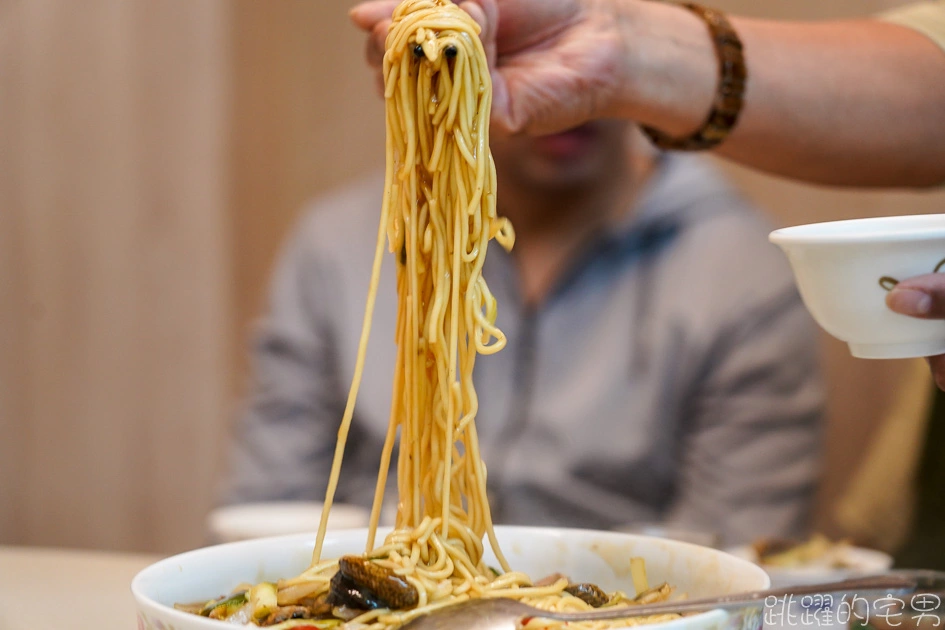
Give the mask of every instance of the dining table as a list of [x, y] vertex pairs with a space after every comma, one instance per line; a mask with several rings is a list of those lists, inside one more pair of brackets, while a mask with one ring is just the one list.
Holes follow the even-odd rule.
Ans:
[[0, 546], [0, 630], [28, 630], [64, 628], [71, 630], [134, 630], [137, 626], [135, 607], [130, 588], [132, 579], [138, 571], [160, 559], [157, 555], [20, 546]]

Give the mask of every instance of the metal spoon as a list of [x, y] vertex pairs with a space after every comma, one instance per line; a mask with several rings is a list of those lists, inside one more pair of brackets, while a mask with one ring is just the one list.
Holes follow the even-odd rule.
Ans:
[[[486, 598], [469, 600], [439, 609], [418, 617], [402, 626], [400, 630], [515, 630], [523, 619], [533, 617], [563, 621], [599, 621], [671, 613], [693, 613], [719, 609], [728, 611], [763, 607], [768, 598], [842, 593], [862, 595], [869, 591], [880, 591], [884, 595], [896, 592], [912, 592], [916, 587], [916, 580], [894, 574], [828, 583], [781, 588], [701, 599], [568, 613], [544, 611], [509, 598]], [[755, 627], [761, 627], [760, 617]]]

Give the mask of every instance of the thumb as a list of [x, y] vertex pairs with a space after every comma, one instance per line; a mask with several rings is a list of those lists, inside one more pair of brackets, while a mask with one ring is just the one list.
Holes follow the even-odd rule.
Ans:
[[945, 319], [945, 273], [934, 273], [911, 278], [898, 283], [886, 297], [887, 306], [892, 310], [905, 315], [927, 319]]
[[499, 137], [509, 136], [519, 131], [512, 119], [510, 96], [505, 77], [500, 70], [492, 69], [490, 73], [492, 78], [493, 90], [493, 97], [491, 113], [491, 132]]
[[491, 132], [498, 136], [507, 136], [519, 130], [512, 117], [510, 94], [505, 75], [498, 67], [496, 37], [498, 32], [499, 18], [499, 9], [497, 0], [462, 0], [459, 4], [479, 25], [482, 30], [480, 37], [486, 53], [493, 89], [493, 96], [491, 114]]

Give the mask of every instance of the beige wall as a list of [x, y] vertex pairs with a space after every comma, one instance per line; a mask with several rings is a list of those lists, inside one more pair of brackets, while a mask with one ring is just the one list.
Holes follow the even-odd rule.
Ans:
[[257, 315], [274, 251], [306, 198], [382, 162], [383, 115], [362, 62], [363, 42], [346, 18], [347, 0], [227, 0], [147, 2], [143, 0], [0, 0], [0, 322], [0, 543], [174, 551], [204, 542], [203, 520], [213, 501], [227, 427], [237, 405], [250, 322]]
[[[273, 254], [306, 199], [381, 163], [382, 111], [362, 62], [363, 41], [346, 21], [349, 0], [164, 0], [0, 0], [0, 542], [171, 551], [200, 544], [222, 452], [221, 438], [245, 381], [245, 348], [251, 322], [259, 312]], [[828, 495], [839, 490], [869, 432], [848, 428], [868, 426], [895, 387], [896, 363], [852, 361], [835, 342], [827, 344], [832, 388], [833, 469], [826, 481]], [[942, 210], [945, 196], [827, 192], [732, 169], [733, 177], [783, 224], [816, 218]], [[876, 10], [884, 4], [857, 0], [758, 2], [723, 0], [721, 7], [783, 17], [826, 17]]]
[[122, 0], [16, 0], [0, 3], [0, 123], [3, 208], [0, 212], [0, 305], [3, 351], [0, 357], [0, 463], [0, 542], [128, 549], [171, 549], [197, 542], [217, 457], [216, 438], [229, 408], [230, 294], [226, 148], [228, 6], [225, 1], [126, 2]]
[[280, 0], [273, 2], [238, 0], [232, 3], [234, 83], [232, 104], [234, 152], [231, 156], [235, 250], [237, 343], [245, 346], [249, 323], [259, 312], [274, 253], [304, 203], [319, 193], [383, 164], [384, 117], [381, 99], [374, 92], [371, 76], [363, 60], [364, 42], [346, 16], [354, 0]]

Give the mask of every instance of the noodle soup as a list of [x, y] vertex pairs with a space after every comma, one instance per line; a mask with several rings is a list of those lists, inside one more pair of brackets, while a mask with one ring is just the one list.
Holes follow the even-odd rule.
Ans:
[[[669, 582], [677, 593], [691, 598], [764, 589], [770, 584], [764, 571], [752, 563], [715, 550], [680, 542], [619, 533], [564, 529], [496, 526], [496, 534], [509, 563], [537, 578], [556, 572], [569, 575], [573, 580], [598, 583], [604, 590], [633, 592], [629, 563], [630, 557], [641, 557], [645, 560], [651, 583]], [[233, 625], [175, 610], [172, 606], [178, 602], [218, 597], [230, 591], [240, 582], [254, 583], [297, 575], [308, 566], [314, 541], [314, 533], [236, 543], [201, 549], [169, 558], [147, 568], [134, 579], [132, 589], [139, 612], [139, 629], [222, 630]], [[325, 538], [324, 553], [333, 557], [363, 551], [366, 533], [363, 529], [331, 533]], [[715, 611], [681, 618], [661, 627], [695, 629], [724, 628], [729, 619], [725, 612]], [[761, 615], [757, 610], [757, 624], [748, 623], [747, 627], [760, 627]], [[493, 564], [496, 558], [487, 550], [485, 560]]]
[[[344, 624], [351, 629], [391, 630], [434, 609], [472, 598], [508, 596], [544, 610], [579, 611], [606, 606], [625, 607], [665, 600], [675, 591], [698, 596], [758, 586], [764, 575], [743, 567], [751, 579], [729, 576], [722, 568], [740, 561], [696, 547], [617, 534], [510, 528], [502, 540], [493, 526], [475, 420], [479, 401], [472, 377], [477, 356], [501, 351], [507, 338], [496, 326], [498, 306], [481, 272], [491, 240], [508, 250], [515, 244], [511, 223], [497, 214], [495, 168], [488, 145], [492, 86], [478, 24], [449, 0], [404, 0], [394, 11], [384, 62], [387, 133], [387, 169], [365, 316], [349, 396], [341, 422], [320, 524], [305, 564], [296, 550], [302, 539], [276, 539], [273, 543], [207, 550], [163, 565], [172, 576], [190, 566], [190, 588], [168, 587], [150, 596], [163, 604], [180, 604], [194, 619], [175, 611], [175, 628], [217, 623], [201, 617], [284, 628]], [[325, 536], [360, 385], [385, 244], [396, 259], [398, 309], [395, 340], [398, 347], [389, 427], [382, 452], [369, 528], [357, 536]], [[398, 451], [396, 528], [390, 532], [377, 532], [387, 478], [395, 447]], [[574, 630], [621, 627], [623, 621], [603, 624], [568, 624]], [[642, 621], [687, 621], [668, 615]], [[542, 622], [528, 628], [559, 626]], [[141, 625], [152, 623], [145, 610]]]

